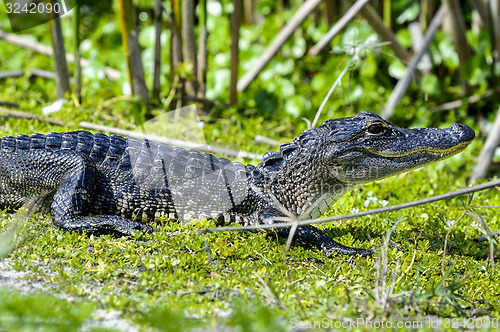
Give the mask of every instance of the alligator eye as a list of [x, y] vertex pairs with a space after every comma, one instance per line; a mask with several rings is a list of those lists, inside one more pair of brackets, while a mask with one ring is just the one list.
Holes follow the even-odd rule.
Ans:
[[373, 123], [368, 126], [367, 128], [367, 132], [371, 135], [380, 135], [384, 133], [387, 130], [387, 126], [385, 124], [378, 122], [377, 123]]

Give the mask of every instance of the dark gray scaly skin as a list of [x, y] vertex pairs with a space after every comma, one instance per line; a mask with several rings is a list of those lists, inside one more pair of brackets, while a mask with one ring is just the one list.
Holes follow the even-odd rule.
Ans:
[[[0, 153], [0, 206], [26, 206], [33, 211], [52, 212], [54, 225], [64, 230], [124, 234], [154, 230], [146, 222], [162, 215], [186, 222], [192, 218], [214, 218], [226, 224], [233, 221], [246, 225], [273, 222], [272, 218], [284, 216], [284, 209], [300, 219], [318, 217], [327, 211], [338, 198], [355, 186], [405, 172], [448, 157], [464, 150], [474, 137], [474, 131], [465, 125], [455, 124], [445, 129], [407, 129], [395, 127], [371, 111], [363, 111], [353, 117], [328, 120], [318, 128], [305, 131], [291, 143], [282, 144], [279, 152], [267, 152], [256, 167], [189, 150], [137, 139], [78, 132], [8, 136], [2, 138]], [[321, 248], [329, 257], [332, 253], [369, 255], [371, 250], [346, 247], [332, 240], [326, 233], [311, 226], [300, 226], [294, 236], [301, 242]], [[278, 228], [277, 233], [288, 236], [289, 228]]]

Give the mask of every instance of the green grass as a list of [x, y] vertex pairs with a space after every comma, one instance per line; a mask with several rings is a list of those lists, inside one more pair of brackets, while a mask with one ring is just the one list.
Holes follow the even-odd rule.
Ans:
[[[442, 324], [453, 319], [500, 319], [497, 299], [500, 292], [498, 267], [494, 272], [488, 260], [488, 244], [472, 241], [481, 234], [473, 227], [474, 219], [466, 217], [456, 224], [448, 238], [446, 257], [443, 262], [443, 248], [450, 221], [457, 220], [466, 208], [478, 212], [468, 204], [465, 196], [397, 212], [369, 216], [322, 226], [334, 238], [345, 245], [376, 249], [377, 253], [371, 258], [338, 256], [327, 258], [318, 250], [294, 245], [285, 258], [284, 240], [264, 233], [234, 232], [200, 234], [197, 230], [214, 226], [212, 221], [198, 221], [182, 226], [176, 223], [157, 223], [158, 233], [128, 237], [94, 236], [78, 233], [65, 233], [53, 227], [48, 216], [34, 216], [21, 226], [22, 231], [15, 236], [16, 248], [4, 260], [15, 270], [28, 272], [26, 282], [42, 284], [46, 291], [25, 293], [13, 290], [2, 290], [0, 305], [0, 329], [65, 330], [87, 325], [100, 328], [96, 310], [118, 312], [120, 317], [132, 326], [162, 330], [180, 330], [196, 328], [234, 329], [243, 331], [282, 330], [314, 324], [339, 324], [349, 319], [368, 319], [375, 321], [424, 321], [427, 325], [439, 318], [443, 319]], [[466, 180], [465, 164], [469, 169], [475, 151], [471, 149], [454, 158], [418, 171], [360, 187], [341, 199], [327, 215], [350, 213], [354, 207], [362, 210], [379, 207], [382, 199], [392, 205], [461, 188]], [[476, 193], [471, 204], [475, 206], [499, 206], [500, 200], [497, 189]], [[479, 208], [481, 215], [494, 231], [500, 228], [497, 208]], [[5, 216], [0, 221], [0, 230], [10, 229], [12, 224], [23, 220]], [[384, 246], [386, 234], [397, 221], [399, 223]], [[376, 201], [364, 207], [368, 197], [376, 197]]]
[[[285, 241], [271, 234], [238, 232], [201, 234], [197, 230], [215, 226], [211, 221], [198, 221], [182, 226], [175, 223], [156, 224], [159, 233], [129, 237], [94, 236], [78, 233], [66, 233], [52, 227], [49, 216], [36, 215], [26, 220], [5, 215], [0, 218], [0, 256], [4, 256], [0, 273], [0, 285], [4, 284], [6, 265], [12, 270], [25, 272], [21, 278], [0, 289], [0, 330], [72, 331], [84, 328], [92, 330], [134, 327], [143, 330], [231, 329], [244, 331], [283, 330], [299, 327], [347, 327], [354, 321], [424, 323], [420, 328], [446, 327], [450, 324], [493, 324], [500, 318], [498, 298], [500, 294], [499, 266], [493, 269], [488, 259], [489, 245], [472, 241], [482, 235], [474, 226], [478, 223], [467, 215], [451, 229], [450, 222], [458, 219], [466, 209], [480, 214], [493, 230], [499, 230], [498, 208], [474, 208], [470, 206], [500, 206], [500, 196], [496, 188], [475, 194], [471, 204], [465, 196], [396, 212], [364, 217], [321, 226], [337, 241], [350, 246], [377, 249], [372, 258], [337, 256], [328, 259], [321, 251], [293, 245], [285, 258]], [[327, 216], [380, 207], [380, 201], [385, 200], [391, 205], [419, 199], [464, 187], [480, 148], [477, 139], [464, 153], [421, 170], [363, 186], [346, 195], [328, 212]], [[78, 108], [70, 101], [53, 117], [70, 121], [63, 128], [32, 120], [0, 118], [0, 135], [73, 130], [81, 120], [129, 129], [135, 125], [133, 114], [138, 106], [129, 99], [101, 108], [105, 101], [121, 94], [120, 84], [99, 82], [96, 86], [86, 84], [84, 103]], [[252, 142], [257, 133], [286, 142], [305, 129], [305, 122], [280, 113], [273, 121], [255, 110], [215, 109], [204, 118], [206, 125], [203, 129], [208, 141], [229, 142], [244, 150], [263, 154], [269, 147]], [[55, 82], [38, 79], [33, 82], [26, 78], [5, 80], [0, 93], [0, 99], [18, 102], [23, 110], [40, 114], [40, 107], [55, 100]], [[18, 68], [17, 64], [9, 63], [24, 51], [2, 43], [0, 65], [5, 69]], [[23, 55], [36, 67], [51, 69], [46, 58], [29, 53]], [[353, 104], [348, 108], [335, 108], [335, 116], [352, 115]], [[448, 126], [457, 114], [466, 114], [465, 108], [449, 114]], [[112, 316], [121, 319], [116, 325], [109, 325]], [[397, 224], [385, 246], [386, 234]], [[445, 240], [448, 231], [447, 252], [443, 260]], [[465, 124], [474, 124], [474, 118], [469, 118]], [[370, 325], [360, 325], [359, 329], [370, 329]]]
[[[477, 214], [473, 206], [500, 206], [500, 197], [496, 188], [475, 194], [471, 204], [465, 196], [396, 212], [368, 216], [321, 226], [337, 241], [350, 246], [377, 249], [372, 258], [337, 256], [328, 259], [319, 250], [293, 245], [285, 258], [285, 241], [272, 234], [241, 232], [200, 234], [197, 230], [215, 226], [211, 221], [196, 221], [184, 226], [174, 223], [156, 223], [159, 233], [129, 237], [94, 236], [78, 233], [65, 233], [53, 227], [49, 216], [35, 215], [27, 221], [7, 215], [0, 218], [0, 254], [7, 257], [2, 261], [13, 270], [27, 272], [15, 285], [40, 285], [35, 292], [22, 286], [10, 286], [0, 294], [0, 329], [59, 331], [83, 328], [96, 329], [128, 329], [124, 325], [149, 330], [231, 329], [244, 331], [283, 330], [300, 327], [329, 327], [364, 319], [374, 322], [408, 322], [429, 324], [464, 323], [463, 319], [479, 319], [483, 323], [500, 318], [497, 299], [500, 293], [498, 266], [493, 270], [488, 260], [489, 245], [472, 241], [482, 235], [473, 225], [478, 223], [467, 216], [455, 225], [448, 237], [446, 258], [442, 261], [446, 234], [450, 231], [450, 221], [457, 220], [467, 208]], [[330, 216], [379, 207], [384, 199], [392, 205], [443, 193], [464, 187], [480, 148], [477, 139], [465, 152], [447, 160], [410, 173], [362, 186], [343, 197], [326, 215]], [[231, 142], [245, 150], [262, 153], [269, 149], [252, 141], [258, 132], [286, 142], [303, 130], [304, 124], [286, 118], [280, 122], [269, 121], [260, 116], [232, 115], [227, 110], [222, 121], [207, 115], [204, 133], [209, 141]], [[58, 127], [30, 120], [0, 118], [0, 135], [10, 134], [72, 130], [77, 126]], [[70, 103], [55, 117], [122, 125], [108, 122], [105, 111], [96, 114], [83, 112]], [[498, 208], [478, 208], [487, 225], [499, 231]], [[110, 315], [119, 317], [121, 324], [109, 325]], [[386, 234], [397, 223], [386, 246]], [[22, 101], [17, 91], [10, 99]], [[40, 112], [34, 105], [25, 110]], [[370, 325], [359, 325], [359, 329], [370, 329]], [[130, 124], [130, 117], [119, 120]], [[121, 108], [116, 114], [125, 114]]]

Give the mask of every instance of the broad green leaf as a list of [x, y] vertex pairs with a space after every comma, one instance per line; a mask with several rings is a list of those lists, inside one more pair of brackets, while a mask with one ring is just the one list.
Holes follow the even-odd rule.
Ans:
[[406, 68], [402, 62], [398, 60], [394, 60], [389, 66], [389, 75], [393, 77], [394, 78], [399, 79], [403, 78], [406, 73]]

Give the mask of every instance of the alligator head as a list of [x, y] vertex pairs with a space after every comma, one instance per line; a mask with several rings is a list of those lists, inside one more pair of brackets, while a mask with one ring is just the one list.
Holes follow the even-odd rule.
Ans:
[[301, 216], [317, 216], [323, 213], [343, 194], [357, 185], [377, 180], [414, 169], [446, 158], [458, 153], [466, 148], [475, 136], [474, 131], [466, 125], [454, 124], [445, 129], [426, 128], [418, 129], [408, 129], [396, 127], [370, 111], [363, 111], [352, 117], [328, 120], [319, 127], [305, 131], [291, 143], [282, 145], [279, 153], [267, 153], [258, 167], [258, 173], [264, 175], [271, 191], [291, 213]]
[[470, 143], [476, 134], [470, 127], [460, 124], [454, 124], [444, 129], [429, 128], [407, 129], [394, 126], [371, 111], [362, 111], [353, 117], [326, 121], [321, 126], [325, 132], [325, 151], [324, 160], [329, 164], [330, 173], [342, 182], [355, 183], [364, 183], [374, 181], [417, 168], [447, 158], [464, 150]]

